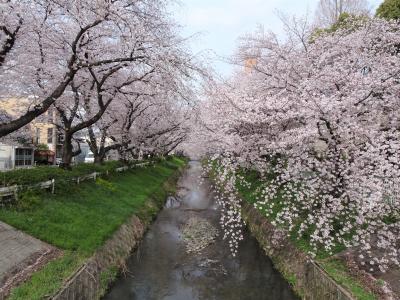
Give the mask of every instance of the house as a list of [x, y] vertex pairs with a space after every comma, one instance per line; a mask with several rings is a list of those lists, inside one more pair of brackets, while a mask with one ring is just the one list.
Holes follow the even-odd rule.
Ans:
[[[60, 132], [55, 124], [56, 119], [58, 116], [55, 109], [52, 106], [49, 110], [34, 120], [29, 125], [29, 139], [33, 146], [43, 145], [47, 145], [48, 149], [55, 153], [56, 158], [62, 158], [62, 152], [63, 134]], [[10, 98], [4, 99], [0, 99], [0, 109], [13, 118], [25, 112], [32, 104], [32, 99], [26, 98]], [[10, 149], [23, 149], [21, 145], [17, 146], [6, 143], [3, 142], [2, 149], [6, 149], [7, 144], [10, 148], [9, 149], [2, 152], [13, 152]], [[2, 163], [0, 163], [0, 171], [2, 168]], [[8, 155], [6, 159], [11, 159]], [[32, 148], [31, 146], [24, 149]], [[7, 167], [11, 164], [7, 163]], [[6, 165], [5, 161], [3, 165]]]
[[51, 107], [47, 112], [43, 114], [31, 122], [31, 126], [33, 142], [34, 145], [47, 145], [48, 149], [54, 152], [56, 156], [56, 159], [61, 159], [62, 155], [63, 135], [54, 123], [57, 117], [56, 111]]
[[32, 167], [34, 164], [34, 147], [22, 146], [12, 145], [0, 144], [0, 170], [8, 170], [16, 168], [21, 168]]

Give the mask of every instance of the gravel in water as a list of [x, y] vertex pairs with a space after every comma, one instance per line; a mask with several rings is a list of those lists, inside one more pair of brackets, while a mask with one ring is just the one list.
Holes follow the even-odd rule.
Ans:
[[197, 217], [191, 217], [188, 221], [183, 227], [182, 231], [183, 235], [183, 239], [186, 244], [186, 251], [189, 253], [193, 253], [200, 252], [209, 245], [215, 242], [215, 240], [218, 235], [218, 230], [209, 222], [205, 219]]

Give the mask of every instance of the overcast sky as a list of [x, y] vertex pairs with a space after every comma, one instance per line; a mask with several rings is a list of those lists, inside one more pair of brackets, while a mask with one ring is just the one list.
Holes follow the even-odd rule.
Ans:
[[[281, 22], [277, 15], [277, 11], [290, 15], [303, 16], [307, 14], [312, 19], [318, 0], [181, 0], [180, 5], [175, 5], [173, 9], [177, 20], [183, 27], [183, 36], [189, 36], [197, 33], [201, 33], [191, 43], [194, 52], [199, 52], [205, 50], [212, 50], [219, 56], [223, 57], [230, 56], [235, 50], [237, 38], [245, 33], [253, 31], [259, 23], [266, 29], [278, 33], [282, 32]], [[215, 61], [215, 68], [220, 72], [226, 75], [230, 72], [232, 68], [221, 61]], [[383, 0], [369, 0], [372, 9], [374, 10]]]

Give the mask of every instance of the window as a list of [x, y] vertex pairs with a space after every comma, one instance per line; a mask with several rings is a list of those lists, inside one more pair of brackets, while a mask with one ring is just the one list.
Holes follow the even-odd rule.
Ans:
[[17, 148], [15, 151], [15, 166], [31, 166], [32, 164], [33, 150], [31, 149]]
[[35, 141], [35, 144], [39, 144], [40, 142], [40, 128], [36, 128], [36, 132], [35, 139], [36, 137]]
[[17, 166], [21, 165], [21, 159], [23, 162], [23, 158], [24, 152], [23, 154], [23, 149], [16, 149], [15, 152], [15, 165]]
[[57, 142], [59, 144], [63, 144], [64, 141], [64, 137], [63, 133], [58, 133]]
[[62, 145], [57, 145], [56, 148], [56, 158], [62, 159], [63, 149]]
[[53, 128], [48, 128], [47, 131], [47, 143], [52, 144], [53, 142]]
[[54, 111], [53, 107], [50, 107], [47, 112], [48, 122], [49, 123], [53, 123], [53, 117]]
[[33, 150], [29, 149], [25, 149], [24, 162], [25, 160], [25, 166], [29, 166], [32, 165], [32, 157], [33, 159], [32, 155]]

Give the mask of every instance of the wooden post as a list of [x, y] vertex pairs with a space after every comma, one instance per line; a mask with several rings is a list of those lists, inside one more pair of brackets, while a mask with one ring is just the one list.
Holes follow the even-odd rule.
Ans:
[[14, 189], [14, 193], [15, 201], [18, 202], [18, 186], [15, 186]]
[[52, 191], [51, 191], [53, 195], [55, 192], [55, 180], [53, 177], [52, 182]]

